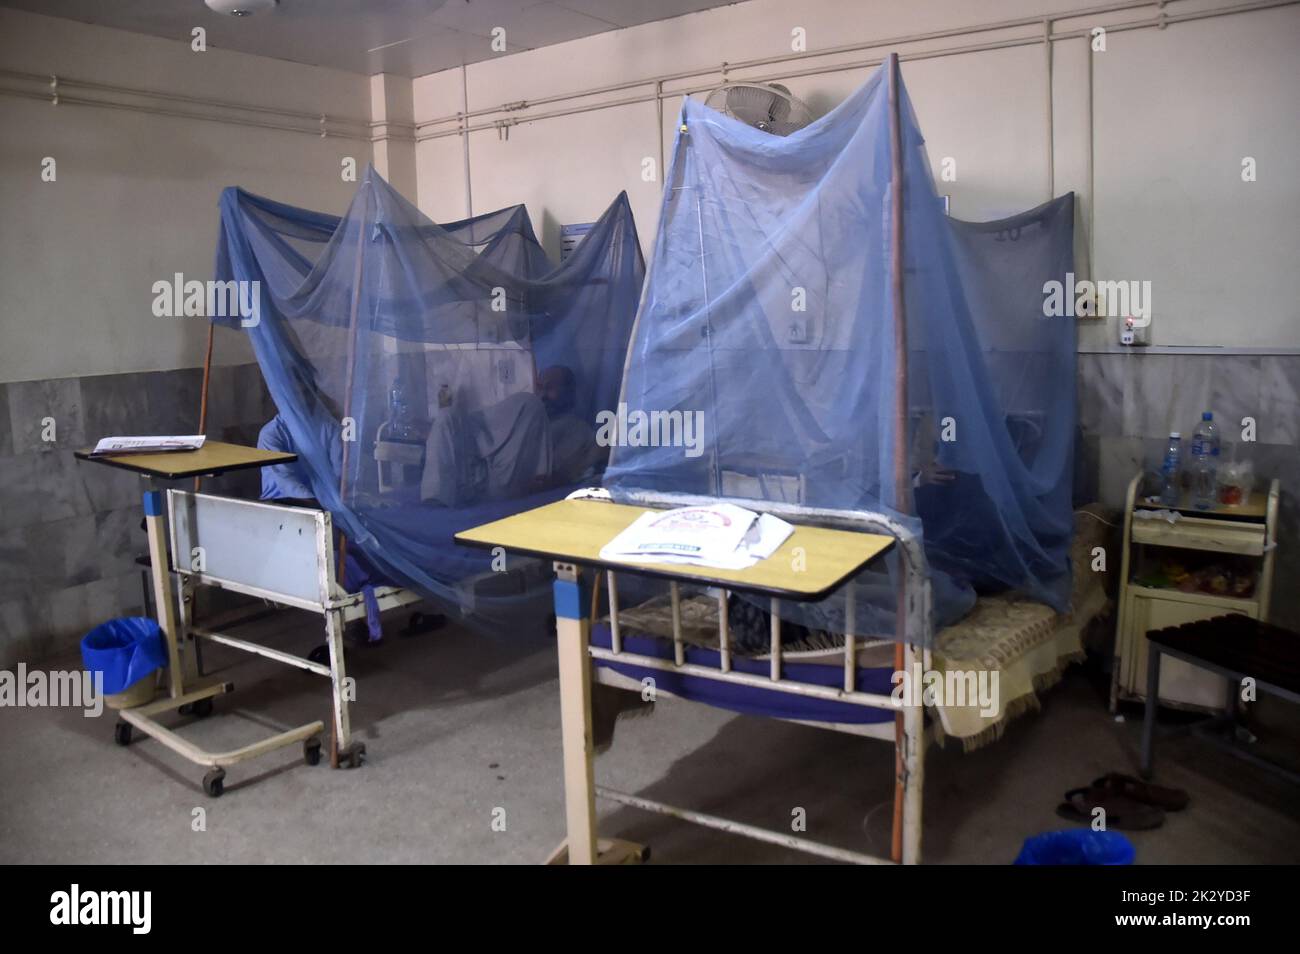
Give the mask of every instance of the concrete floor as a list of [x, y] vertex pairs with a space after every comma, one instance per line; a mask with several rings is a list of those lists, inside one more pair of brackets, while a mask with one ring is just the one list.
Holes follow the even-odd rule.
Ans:
[[[349, 670], [359, 681], [352, 723], [368, 748], [368, 763], [354, 772], [304, 766], [295, 747], [230, 770], [224, 797], [209, 800], [199, 788], [202, 772], [147, 739], [123, 750], [112, 743], [113, 715], [85, 719], [79, 710], [9, 709], [0, 712], [0, 862], [133, 863], [533, 863], [545, 857], [564, 835], [554, 646], [547, 640], [484, 636], [453, 627], [349, 651]], [[731, 714], [687, 702], [667, 701], [653, 715], [620, 721], [614, 748], [597, 761], [597, 781], [624, 790], [786, 831], [794, 808], [806, 809], [808, 837], [872, 852], [888, 851], [892, 747], [833, 733]], [[1043, 712], [1017, 721], [999, 743], [971, 754], [932, 748], [926, 763], [924, 857], [929, 863], [1007, 863], [1027, 835], [1065, 826], [1053, 813], [1062, 793], [1110, 770], [1133, 769], [1139, 721], [1114, 722], [1089, 676], [1077, 666], [1044, 700]], [[1161, 743], [1158, 781], [1188, 789], [1193, 804], [1157, 831], [1133, 834], [1140, 863], [1294, 863], [1300, 860], [1300, 799], [1294, 786], [1175, 731]], [[322, 679], [219, 648], [208, 650], [209, 667], [237, 684], [208, 720], [187, 720], [186, 736], [210, 747], [238, 746], [264, 729], [328, 718], [328, 692]], [[601, 833], [649, 844], [659, 863], [789, 863], [812, 858], [618, 806], [602, 804]], [[318, 628], [306, 615], [290, 614], [246, 628], [283, 648], [304, 653], [319, 641]], [[79, 659], [47, 660], [47, 668], [74, 668]], [[504, 809], [505, 831], [493, 831], [494, 809]], [[206, 811], [206, 831], [193, 831], [197, 808]]]

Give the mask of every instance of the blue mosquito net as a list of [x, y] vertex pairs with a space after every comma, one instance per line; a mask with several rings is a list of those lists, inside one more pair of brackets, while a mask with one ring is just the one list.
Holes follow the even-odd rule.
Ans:
[[298, 466], [264, 482], [264, 496], [312, 496], [330, 512], [347, 541], [347, 588], [383, 581], [408, 586], [482, 624], [520, 623], [520, 611], [549, 601], [548, 566], [458, 546], [451, 538], [463, 529], [559, 498], [579, 486], [598, 484], [608, 456], [591, 421], [616, 398], [645, 269], [627, 196], [619, 195], [568, 259], [556, 267], [537, 242], [524, 207], [518, 206], [444, 226], [434, 224], [368, 168], [345, 215], [338, 217], [297, 209], [231, 187], [222, 192], [217, 281], [249, 283], [255, 305], [216, 322], [245, 328], [279, 414], [263, 431], [264, 446], [290, 448], [300, 456]]
[[[901, 197], [892, 190], [890, 76], [884, 66], [835, 110], [786, 138], [758, 130], [689, 99], [683, 105], [654, 247], [620, 400], [627, 420], [660, 420], [615, 447], [605, 481], [615, 497], [634, 489], [788, 501], [818, 508], [869, 509], [904, 518], [923, 533], [938, 626], [952, 622], [972, 606], [977, 592], [1015, 588], [1062, 611], [1068, 602], [1076, 337], [1072, 318], [1045, 316], [1046, 282], [1066, 282], [1073, 260], [1073, 194], [1006, 220], [974, 224], [949, 218], [933, 185], [920, 129], [900, 83]], [[900, 363], [891, 293], [892, 209], [900, 200], [906, 341], [906, 457], [900, 473], [895, 444]], [[857, 632], [892, 636], [896, 591], [890, 567], [859, 579]], [[831, 632], [843, 632], [843, 595], [809, 607], [783, 603], [782, 616]], [[692, 447], [675, 439], [673, 411], [703, 427]]]

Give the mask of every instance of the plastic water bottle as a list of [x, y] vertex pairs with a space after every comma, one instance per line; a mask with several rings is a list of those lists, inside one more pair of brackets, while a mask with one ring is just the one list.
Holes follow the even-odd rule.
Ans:
[[1162, 482], [1160, 496], [1161, 503], [1168, 507], [1175, 507], [1179, 502], [1181, 494], [1180, 479], [1181, 437], [1179, 432], [1173, 430], [1169, 437], [1169, 443], [1166, 450], [1160, 473]]
[[1218, 432], [1211, 412], [1207, 411], [1202, 414], [1201, 421], [1195, 429], [1192, 439], [1191, 451], [1193, 472], [1193, 491], [1195, 504], [1198, 509], [1209, 509], [1215, 505], [1217, 470], [1220, 447]]
[[411, 441], [414, 436], [412, 422], [411, 407], [406, 395], [405, 382], [399, 377], [394, 382], [390, 390], [389, 405], [389, 431], [387, 436], [389, 440], [400, 441]]

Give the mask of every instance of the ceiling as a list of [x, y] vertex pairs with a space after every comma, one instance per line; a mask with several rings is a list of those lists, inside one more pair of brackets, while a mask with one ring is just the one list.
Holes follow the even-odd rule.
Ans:
[[724, 5], [737, 0], [280, 0], [276, 9], [241, 18], [215, 13], [198, 0], [2, 0], [1, 6], [188, 42], [194, 26], [205, 27], [208, 46], [371, 75], [382, 72], [413, 77], [504, 55], [491, 49], [492, 29], [504, 27], [508, 54]]

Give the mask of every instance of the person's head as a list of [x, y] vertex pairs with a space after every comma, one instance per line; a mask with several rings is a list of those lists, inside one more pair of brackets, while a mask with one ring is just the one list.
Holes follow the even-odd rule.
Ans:
[[571, 410], [576, 402], [576, 379], [571, 369], [565, 366], [558, 365], [547, 368], [540, 372], [537, 379], [536, 391], [547, 411], [548, 415], [553, 417]]

